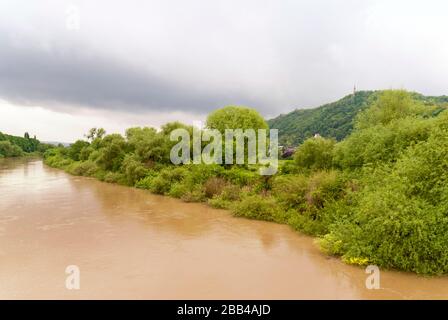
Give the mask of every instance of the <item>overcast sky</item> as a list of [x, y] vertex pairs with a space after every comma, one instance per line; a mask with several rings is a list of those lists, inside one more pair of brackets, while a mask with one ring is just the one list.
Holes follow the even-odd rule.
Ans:
[[355, 84], [360, 89], [404, 88], [430, 95], [448, 94], [448, 1], [380, 0], [376, 1], [342, 0], [285, 1], [281, 0], [218, 0], [108, 1], [104, 0], [66, 1], [0, 0], [0, 131], [22, 135], [25, 130], [43, 140], [72, 141], [81, 137], [91, 126], [102, 126], [109, 132], [124, 132], [125, 128], [137, 125], [159, 126], [165, 122], [175, 120], [190, 122], [203, 119], [212, 110], [229, 104], [246, 105], [257, 109], [267, 118], [299, 108], [311, 107], [338, 99], [352, 91]]

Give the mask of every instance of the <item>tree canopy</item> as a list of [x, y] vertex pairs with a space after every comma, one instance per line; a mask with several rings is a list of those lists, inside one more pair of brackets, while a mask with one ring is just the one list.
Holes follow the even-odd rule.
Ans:
[[227, 129], [243, 129], [241, 130], [250, 129], [268, 129], [268, 125], [262, 116], [255, 110], [247, 107], [235, 106], [229, 106], [216, 110], [209, 114], [206, 121], [206, 127], [212, 129], [216, 129], [223, 133]]

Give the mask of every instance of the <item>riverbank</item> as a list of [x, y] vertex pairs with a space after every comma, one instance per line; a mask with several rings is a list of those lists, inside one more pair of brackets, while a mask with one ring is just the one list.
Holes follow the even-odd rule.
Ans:
[[[48, 165], [65, 170], [71, 174], [94, 177], [102, 181], [123, 184], [182, 199], [187, 202], [205, 202], [215, 207], [228, 209], [236, 216], [286, 224], [301, 232], [317, 237], [320, 246], [325, 253], [341, 257], [344, 262], [363, 266], [376, 265], [383, 269], [397, 269], [421, 274], [440, 275], [448, 273], [448, 221], [447, 212], [448, 176], [445, 171], [448, 166], [448, 113], [442, 108], [425, 104], [403, 90], [385, 91], [357, 116], [354, 131], [340, 143], [317, 135], [306, 140], [295, 151], [293, 160], [284, 161], [274, 176], [260, 176], [255, 165], [243, 164], [239, 165], [195, 164], [173, 165], [170, 154], [177, 142], [171, 140], [171, 133], [180, 128], [184, 134], [208, 135], [207, 130], [199, 131], [178, 122], [165, 124], [159, 131], [149, 127], [128, 129], [125, 136], [118, 134], [106, 135], [103, 129], [93, 129], [88, 133], [89, 141], [79, 140], [67, 148], [61, 147], [48, 151], [45, 155], [45, 161]], [[221, 132], [227, 128], [258, 129], [268, 127], [263, 119], [252, 109], [227, 107], [213, 112], [207, 117], [207, 127]]]
[[43, 159], [44, 157], [44, 153], [40, 152], [33, 152], [29, 153], [22, 153], [21, 155], [15, 156], [9, 156], [7, 157], [0, 155], [0, 159], [12, 159], [10, 160], [19, 159], [35, 159], [33, 158], [39, 159]]
[[[143, 178], [128, 180], [124, 173], [100, 170], [94, 163], [71, 160], [60, 154], [60, 150], [52, 150], [46, 156], [44, 162], [51, 167], [57, 168], [76, 176], [91, 177], [103, 182], [117, 184], [124, 186], [147, 190], [154, 194], [176, 198], [188, 203], [192, 202], [203, 203], [214, 208], [228, 210], [233, 216], [278, 223], [286, 225], [299, 233], [313, 236], [317, 245], [323, 254], [332, 255], [331, 252], [326, 251], [321, 242], [331, 223], [336, 220], [336, 215], [341, 213], [338, 207], [343, 197], [350, 199], [353, 186], [349, 176], [337, 171], [320, 171], [310, 175], [284, 174], [291, 162], [283, 160], [281, 172], [277, 177], [263, 177], [258, 174], [257, 168], [232, 167], [226, 168], [220, 166], [206, 165], [175, 166], [171, 165], [156, 165], [151, 168], [145, 168], [145, 173]], [[370, 262], [365, 258], [341, 258], [345, 263], [358, 266], [365, 266]], [[334, 215], [330, 210], [336, 210]], [[301, 197], [297, 198], [298, 193]]]
[[[174, 198], [157, 195], [147, 191], [68, 174], [63, 171], [46, 166], [39, 160], [0, 160], [0, 228], [2, 264], [0, 298], [5, 299], [267, 299], [448, 299], [448, 281], [447, 277], [433, 278], [422, 277], [407, 273], [381, 270], [381, 289], [368, 290], [365, 284], [367, 276], [364, 269], [341, 263], [339, 259], [326, 256], [319, 251], [312, 238], [293, 231], [288, 226], [249, 219], [235, 219], [225, 210], [217, 210], [201, 203], [186, 203]], [[65, 272], [68, 265], [78, 265], [81, 276], [81, 290], [67, 290], [63, 284], [67, 276]]]

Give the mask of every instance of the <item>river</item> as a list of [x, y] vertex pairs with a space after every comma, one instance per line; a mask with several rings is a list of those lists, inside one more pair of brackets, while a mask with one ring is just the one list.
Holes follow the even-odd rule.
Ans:
[[[89, 178], [71, 176], [62, 171], [45, 166], [41, 160], [25, 159], [13, 160], [0, 160], [0, 299], [270, 299], [448, 299], [448, 277], [431, 278], [393, 271], [380, 271], [380, 289], [367, 289], [365, 283], [368, 276], [363, 268], [346, 265], [336, 258], [326, 256], [319, 251], [312, 238], [300, 234], [283, 225], [232, 217], [228, 212], [211, 208], [203, 204], [185, 203], [179, 200], [151, 194], [147, 191], [100, 182]], [[80, 290], [66, 289], [66, 268], [70, 265], [78, 266], [80, 273]]]

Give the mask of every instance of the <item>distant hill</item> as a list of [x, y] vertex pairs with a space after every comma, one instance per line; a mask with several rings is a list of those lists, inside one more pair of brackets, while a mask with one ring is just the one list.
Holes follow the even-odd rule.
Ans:
[[[348, 95], [337, 101], [323, 105], [319, 107], [311, 109], [297, 109], [287, 114], [283, 114], [273, 119], [267, 120], [270, 128], [279, 130], [279, 144], [287, 146], [295, 146], [317, 133], [324, 137], [332, 137], [339, 141], [349, 135], [353, 128], [353, 121], [357, 113], [367, 107], [370, 103], [382, 91], [359, 91], [354, 94]], [[448, 96], [424, 96], [418, 93], [413, 93], [414, 97], [429, 105], [438, 105], [442, 108], [448, 105]]]
[[63, 142], [57, 141], [43, 141], [41, 142], [49, 145], [56, 146], [57, 146], [61, 145], [65, 147], [69, 147], [72, 143]]
[[29, 153], [32, 152], [37, 151], [40, 141], [35, 138], [27, 137], [23, 137], [15, 136], [7, 134], [0, 132], [0, 141], [9, 141], [10, 143], [19, 147], [25, 152]]
[[49, 144], [43, 143], [39, 141], [36, 137], [31, 137], [26, 132], [23, 137], [11, 135], [0, 132], [0, 158], [5, 157], [21, 156], [28, 153], [32, 153], [36, 152], [43, 153], [46, 149], [53, 147]]

